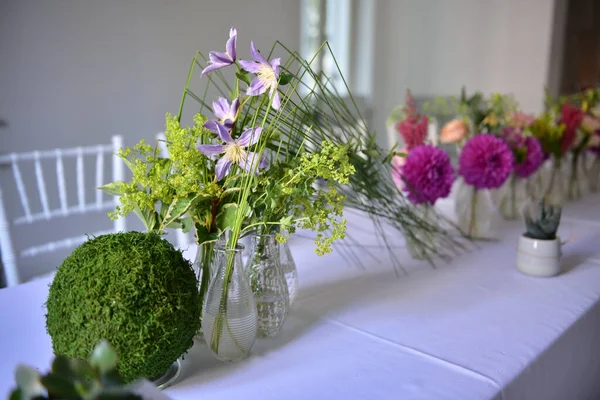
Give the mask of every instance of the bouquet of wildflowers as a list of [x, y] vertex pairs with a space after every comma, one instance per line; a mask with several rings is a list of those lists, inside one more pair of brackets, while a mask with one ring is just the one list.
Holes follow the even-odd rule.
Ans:
[[438, 114], [442, 116], [454, 116], [454, 118], [443, 126], [440, 132], [440, 142], [446, 144], [456, 144], [460, 150], [470, 136], [479, 133], [498, 133], [513, 120], [525, 116], [517, 111], [517, 103], [512, 95], [502, 95], [494, 92], [488, 99], [479, 91], [468, 97], [464, 87], [460, 96], [438, 97], [431, 103], [426, 104], [426, 111], [431, 114]]
[[[107, 192], [120, 196], [120, 205], [112, 216], [123, 216], [133, 212], [141, 218], [148, 230], [161, 232], [166, 228], [193, 229], [202, 255], [200, 291], [202, 302], [209, 283], [208, 270], [216, 241], [226, 239], [225, 245], [234, 249], [240, 237], [257, 229], [270, 231], [293, 232], [296, 228], [316, 231], [317, 254], [330, 252], [334, 241], [346, 237], [346, 227], [342, 208], [350, 207], [367, 213], [386, 244], [384, 223], [411, 237], [424, 230], [439, 239], [434, 243], [416, 239], [416, 243], [427, 250], [428, 256], [443, 253], [443, 246], [457, 247], [458, 241], [435, 221], [429, 221], [416, 214], [389, 177], [389, 167], [393, 154], [377, 147], [374, 133], [369, 132], [352, 98], [349, 104], [341, 98], [326, 76], [313, 70], [311, 61], [307, 61], [277, 42], [271, 50], [263, 53], [251, 42], [249, 60], [238, 59], [237, 30], [232, 28], [223, 52], [211, 51], [206, 59], [199, 51], [193, 59], [177, 116], [167, 114], [165, 136], [168, 155], [160, 153], [158, 144], [154, 147], [142, 141], [132, 149], [123, 149], [119, 154], [132, 171], [131, 182], [114, 182], [101, 188]], [[223, 329], [227, 312], [224, 306], [213, 328]], [[225, 297], [233, 271], [231, 262], [226, 271], [223, 292]], [[320, 51], [330, 51], [328, 44], [324, 43]], [[289, 57], [285, 62], [273, 53]], [[186, 117], [186, 110], [192, 111], [193, 117]], [[219, 338], [210, 346], [219, 346]], [[278, 235], [278, 240], [285, 240], [285, 235]]]

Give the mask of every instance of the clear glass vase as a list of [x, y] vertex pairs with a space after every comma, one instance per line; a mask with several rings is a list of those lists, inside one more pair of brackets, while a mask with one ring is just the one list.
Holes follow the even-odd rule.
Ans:
[[567, 200], [576, 200], [582, 197], [583, 193], [583, 181], [584, 173], [581, 155], [579, 152], [574, 152], [570, 160], [569, 176], [568, 181]]
[[468, 237], [472, 239], [497, 239], [499, 234], [497, 227], [500, 217], [496, 207], [493, 202], [490, 190], [484, 189], [477, 189], [460, 179], [458, 184], [459, 186], [456, 193], [455, 207], [457, 223], [461, 231]]
[[[413, 259], [420, 260], [429, 260], [438, 255], [442, 249], [438, 233], [428, 229], [421, 229], [414, 232], [405, 232], [404, 235], [407, 250]], [[433, 226], [441, 226], [442, 222], [431, 205], [425, 204], [421, 204], [413, 206], [413, 213], [417, 216], [424, 222]]]
[[600, 190], [600, 157], [593, 156], [593, 161], [591, 161], [587, 174], [588, 185], [590, 193], [598, 193]]
[[299, 284], [298, 279], [298, 274], [295, 262], [293, 258], [292, 254], [287, 242], [279, 243], [280, 262], [285, 278], [287, 285], [289, 297], [289, 308], [292, 305], [298, 293]]
[[505, 185], [504, 184], [500, 190], [500, 194], [498, 204], [499, 211], [505, 219], [512, 220], [520, 218], [521, 207], [528, 199], [534, 191], [532, 180], [520, 178], [514, 174], [511, 174]]
[[213, 265], [215, 269], [206, 296], [203, 312], [203, 334], [209, 348], [216, 358], [222, 361], [238, 361], [248, 356], [257, 336], [258, 317], [255, 300], [244, 270], [241, 256], [244, 246], [239, 246], [235, 249], [226, 248], [222, 246], [217, 246], [214, 251], [215, 255]]
[[250, 285], [254, 294], [258, 315], [258, 337], [271, 337], [277, 334], [282, 327], [289, 310], [289, 296], [287, 283], [281, 265], [279, 247], [274, 234], [254, 235], [252, 249], [247, 267], [247, 271], [250, 281]]
[[544, 199], [548, 204], [553, 205], [560, 206], [564, 205], [565, 198], [565, 194], [564, 183], [565, 185], [563, 164], [561, 159], [559, 158], [553, 160], [548, 182], [544, 192]]

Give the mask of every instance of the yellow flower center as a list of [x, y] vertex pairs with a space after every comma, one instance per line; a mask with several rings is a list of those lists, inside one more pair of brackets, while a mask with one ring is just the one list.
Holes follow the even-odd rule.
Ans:
[[225, 157], [232, 162], [239, 164], [247, 158], [247, 152], [240, 146], [234, 143], [230, 143], [225, 146]]
[[274, 70], [269, 66], [263, 64], [259, 67], [259, 71], [257, 75], [259, 79], [265, 83], [270, 87], [275, 86], [277, 83], [277, 79]]

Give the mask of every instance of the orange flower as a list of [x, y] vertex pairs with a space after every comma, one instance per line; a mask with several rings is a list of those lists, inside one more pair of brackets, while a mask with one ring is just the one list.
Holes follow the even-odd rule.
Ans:
[[582, 129], [589, 133], [593, 133], [596, 131], [600, 129], [600, 119], [594, 117], [589, 115], [585, 115], [582, 121], [581, 125]]
[[469, 130], [469, 126], [464, 120], [460, 119], [454, 119], [446, 124], [441, 131], [440, 139], [441, 143], [449, 144], [450, 143], [456, 143], [462, 140], [468, 134]]

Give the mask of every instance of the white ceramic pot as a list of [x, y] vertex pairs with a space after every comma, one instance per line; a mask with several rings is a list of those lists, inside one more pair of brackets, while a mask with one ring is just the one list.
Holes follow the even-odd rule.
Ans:
[[555, 240], [544, 240], [532, 239], [521, 235], [517, 250], [517, 268], [522, 272], [527, 275], [539, 277], [549, 277], [554, 276], [560, 273], [560, 259], [562, 255], [560, 238], [557, 237]]

